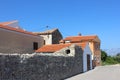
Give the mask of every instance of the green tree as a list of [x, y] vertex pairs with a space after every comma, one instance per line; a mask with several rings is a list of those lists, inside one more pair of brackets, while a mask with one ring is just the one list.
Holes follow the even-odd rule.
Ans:
[[115, 57], [115, 59], [119, 64], [120, 62], [120, 53], [117, 53]]
[[110, 56], [107, 57], [105, 62], [107, 63], [105, 64], [117, 64], [118, 63], [115, 59], [114, 57]]
[[107, 53], [105, 51], [101, 50], [101, 59], [103, 62], [106, 61], [107, 57]]

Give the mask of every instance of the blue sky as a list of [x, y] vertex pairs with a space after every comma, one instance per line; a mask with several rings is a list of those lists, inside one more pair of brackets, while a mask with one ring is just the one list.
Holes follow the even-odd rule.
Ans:
[[98, 35], [101, 40], [101, 48], [103, 49], [116, 48], [120, 48], [120, 36], [119, 38], [120, 32], [120, 0], [0, 0], [0, 22], [15, 20], [17, 20], [20, 22], [20, 26], [29, 31], [35, 32], [36, 31], [40, 31], [47, 30], [46, 26], [49, 26], [49, 29], [55, 28], [59, 28], [64, 37], [69, 36], [75, 36], [79, 34], [77, 33], [82, 33], [82, 35], [94, 35], [94, 34]]

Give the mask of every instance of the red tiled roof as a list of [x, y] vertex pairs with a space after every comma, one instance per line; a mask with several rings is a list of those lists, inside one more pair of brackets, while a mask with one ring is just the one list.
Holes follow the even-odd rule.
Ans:
[[11, 24], [12, 23], [16, 21], [11, 21], [9, 22], [0, 22], [0, 24], [5, 25]]
[[95, 35], [91, 36], [77, 36], [67, 37], [64, 39], [62, 39], [64, 40], [59, 42], [68, 41], [73, 42], [86, 41], [94, 40], [97, 36]]
[[[69, 46], [73, 44], [54, 44], [52, 45], [45, 45], [34, 52], [40, 53], [38, 52], [45, 52], [43, 53], [51, 52], [52, 53], [60, 50], [61, 49]], [[86, 48], [86, 43], [76, 43], [76, 45], [80, 46], [84, 51], [85, 46]]]
[[18, 32], [31, 35], [37, 36], [38, 35], [31, 33], [33, 32], [28, 32], [21, 29], [16, 28], [8, 26], [7, 26], [0, 24], [0, 28], [6, 29], [9, 30]]
[[34, 34], [41, 35], [51, 34], [57, 30], [59, 30], [57, 28], [55, 29], [53, 29], [42, 32], [34, 32]]
[[37, 50], [35, 51], [38, 52], [55, 52], [63, 48], [70, 46], [72, 44], [54, 44], [52, 45], [45, 45]]
[[87, 44], [87, 42], [85, 43], [74, 43], [79, 46], [84, 50]]

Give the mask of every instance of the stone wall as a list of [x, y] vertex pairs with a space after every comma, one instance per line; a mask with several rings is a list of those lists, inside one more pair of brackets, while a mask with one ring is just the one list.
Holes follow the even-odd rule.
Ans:
[[[32, 54], [0, 54], [0, 80], [61, 80], [72, 76], [83, 72], [83, 60], [82, 62], [83, 58], [83, 54], [82, 50], [79, 49], [79, 48], [76, 48], [76, 52], [75, 56], [49, 56], [51, 55], [47, 56], [41, 55], [36, 53]], [[78, 49], [80, 50], [78, 52]]]
[[33, 42], [38, 42], [38, 47], [41, 47], [43, 45], [43, 41], [42, 37], [38, 36], [35, 36], [31, 35], [18, 32], [14, 31], [12, 31], [0, 28], [0, 53], [33, 53], [34, 52], [33, 47]]
[[64, 38], [62, 36], [58, 29], [52, 33], [52, 44], [59, 44], [59, 41]]

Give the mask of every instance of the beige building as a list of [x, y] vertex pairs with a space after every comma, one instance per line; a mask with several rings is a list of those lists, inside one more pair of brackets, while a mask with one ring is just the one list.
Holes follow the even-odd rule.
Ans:
[[97, 35], [93, 35], [85, 36], [80, 35], [78, 36], [73, 36], [67, 37], [59, 42], [62, 44], [66, 44], [73, 43], [84, 43], [88, 42], [91, 50], [92, 52], [92, 56], [93, 54], [92, 58], [93, 62], [93, 67], [101, 65], [101, 55], [100, 44], [100, 40]]
[[16, 21], [13, 21], [9, 22], [4, 22], [0, 23], [0, 53], [32, 53], [36, 50], [43, 45], [43, 38], [39, 36], [32, 33], [33, 32], [28, 32], [22, 29], [18, 26], [18, 22]]
[[35, 32], [33, 33], [43, 37], [44, 39], [44, 45], [53, 44], [59, 44], [59, 41], [63, 38], [62, 35], [58, 29], [51, 29], [53, 30], [49, 30], [42, 32]]

